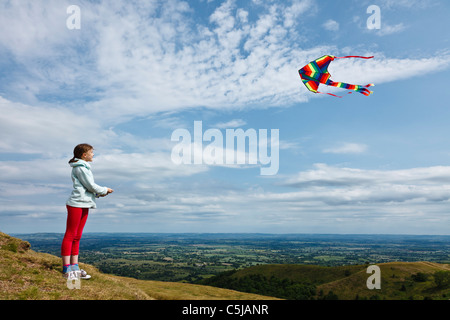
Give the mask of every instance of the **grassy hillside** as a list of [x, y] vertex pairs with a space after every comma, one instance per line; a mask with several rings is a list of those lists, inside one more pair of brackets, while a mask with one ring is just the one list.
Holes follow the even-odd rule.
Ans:
[[[381, 281], [381, 289], [368, 289], [366, 283], [371, 274], [367, 273], [367, 265], [354, 265], [335, 267], [328, 267], [309, 265], [261, 265], [223, 274], [206, 280], [201, 283], [205, 284], [248, 292], [264, 294], [272, 293], [271, 295], [288, 299], [326, 299], [352, 300], [356, 299], [417, 300], [429, 299], [438, 300], [450, 300], [450, 265], [427, 262], [393, 262], [376, 264], [380, 267]], [[439, 286], [436, 282], [436, 273], [444, 271], [446, 282]], [[282, 287], [276, 290], [276, 286]]]
[[381, 275], [381, 289], [377, 289], [369, 290], [365, 284], [369, 276], [365, 269], [350, 276], [338, 279], [318, 286], [318, 292], [323, 292], [322, 295], [327, 295], [330, 291], [337, 295], [339, 299], [378, 299], [401, 300], [421, 300], [425, 299], [442, 300], [446, 300], [450, 299], [450, 286], [438, 287], [435, 281], [435, 276], [436, 272], [443, 271], [450, 273], [450, 265], [427, 262], [394, 262], [379, 264]]
[[366, 269], [367, 267], [363, 265], [355, 265], [343, 266], [329, 267], [313, 265], [298, 265], [286, 264], [282, 265], [279, 264], [275, 265], [260, 265], [237, 271], [232, 277], [241, 278], [256, 273], [261, 274], [269, 278], [273, 276], [282, 279], [288, 279], [296, 282], [318, 284], [330, 282], [359, 272]]
[[61, 258], [49, 254], [39, 253], [31, 250], [29, 243], [0, 232], [0, 300], [105, 300], [217, 300], [255, 300], [276, 299], [270, 297], [199, 285], [140, 280], [104, 274], [91, 265], [80, 264], [91, 275], [93, 279], [81, 281], [81, 289], [68, 289], [66, 281], [61, 274]]

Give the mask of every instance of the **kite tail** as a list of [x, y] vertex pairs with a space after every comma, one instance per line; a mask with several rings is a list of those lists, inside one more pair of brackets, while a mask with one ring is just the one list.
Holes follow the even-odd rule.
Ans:
[[[366, 96], [368, 96], [373, 93], [373, 92], [367, 89], [368, 87], [373, 86], [375, 85], [373, 84], [369, 84], [364, 86], [360, 85], [354, 85], [346, 83], [340, 82], [335, 82], [331, 80], [329, 80], [324, 83], [327, 85], [342, 88], [355, 91], [360, 93]], [[373, 56], [368, 57], [364, 56], [345, 56], [339, 57], [331, 56], [333, 61], [335, 59], [350, 58], [354, 58], [371, 59], [375, 57]], [[338, 96], [330, 93], [326, 93], [328, 94], [337, 97], [342, 98], [342, 96]], [[319, 92], [317, 93], [321, 93], [323, 92]], [[349, 92], [347, 93], [351, 93], [353, 92]]]
[[356, 91], [361, 93], [366, 96], [368, 96], [374, 92], [367, 89], [365, 88], [368, 87], [373, 86], [373, 84], [371, 84], [364, 86], [359, 86], [362, 87], [357, 90]]
[[374, 86], [374, 84], [360, 85], [356, 85], [340, 82], [335, 82], [330, 80], [325, 84], [327, 85], [335, 87], [342, 88], [355, 91], [360, 93], [366, 96], [368, 96], [373, 93], [373, 92], [367, 89], [369, 87]]

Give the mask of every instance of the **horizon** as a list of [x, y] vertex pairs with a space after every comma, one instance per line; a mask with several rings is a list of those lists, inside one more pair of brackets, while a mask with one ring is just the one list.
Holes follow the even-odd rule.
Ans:
[[[315, 236], [335, 236], [333, 235], [340, 236], [420, 236], [443, 237], [450, 237], [450, 234], [400, 234], [358, 233], [279, 233], [243, 232], [238, 233], [234, 232], [216, 232], [212, 233], [204, 232], [200, 233], [200, 232], [132, 232], [125, 231], [121, 232], [90, 232], [84, 232], [83, 235], [96, 234], [117, 234], [121, 235], [130, 234], [137, 234], [168, 235], [233, 235], [256, 235], [279, 236], [293, 236], [297, 235], [308, 236], [308, 235]], [[64, 232], [35, 232], [31, 233], [8, 233], [11, 235], [26, 235], [49, 234], [53, 234], [64, 235]]]

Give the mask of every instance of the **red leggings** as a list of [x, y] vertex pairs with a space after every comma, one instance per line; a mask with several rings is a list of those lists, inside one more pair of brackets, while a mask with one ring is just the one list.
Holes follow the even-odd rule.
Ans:
[[81, 238], [82, 234], [88, 215], [89, 208], [79, 208], [75, 207], [67, 206], [68, 213], [67, 217], [67, 221], [66, 230], [62, 243], [61, 248], [61, 256], [73, 256], [79, 254], [79, 242]]

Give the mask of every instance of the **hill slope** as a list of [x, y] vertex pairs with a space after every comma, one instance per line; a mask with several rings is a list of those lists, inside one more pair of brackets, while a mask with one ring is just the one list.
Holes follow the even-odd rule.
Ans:
[[[367, 299], [406, 300], [412, 299], [419, 300], [425, 299], [444, 300], [450, 299], [450, 265], [427, 262], [393, 262], [376, 264], [380, 269], [381, 289], [368, 289], [367, 280], [373, 273], [367, 273], [368, 265], [353, 265], [334, 267], [329, 267], [310, 265], [261, 265], [227, 273], [202, 281], [203, 284], [242, 291], [251, 292], [275, 296], [287, 299], [335, 299], [344, 300]], [[435, 280], [436, 272], [445, 271], [444, 275], [447, 282], [443, 282], [443, 286], [438, 286]]]
[[360, 271], [350, 276], [327, 283], [318, 286], [318, 292], [322, 291], [324, 296], [330, 292], [330, 291], [338, 296], [339, 299], [347, 300], [354, 299], [377, 299], [400, 300], [421, 300], [425, 299], [442, 300], [446, 300], [450, 299], [450, 287], [437, 287], [434, 276], [436, 272], [443, 271], [447, 271], [447, 277], [450, 277], [450, 265], [427, 262], [392, 262], [377, 264], [380, 268], [381, 280], [381, 289], [374, 289], [370, 290], [367, 288], [366, 281], [372, 275], [367, 273], [366, 269]]
[[32, 251], [29, 243], [0, 232], [0, 300], [34, 299], [39, 300], [201, 300], [258, 300], [277, 299], [259, 295], [212, 287], [182, 283], [176, 283], [140, 280], [104, 274], [91, 265], [79, 264], [92, 276], [92, 280], [82, 280], [80, 290], [68, 288], [66, 280], [61, 275], [61, 258], [48, 254]]

